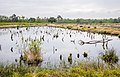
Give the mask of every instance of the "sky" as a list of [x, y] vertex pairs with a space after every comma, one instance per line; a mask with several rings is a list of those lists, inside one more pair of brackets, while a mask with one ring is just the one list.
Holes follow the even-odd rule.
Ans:
[[19, 16], [34, 17], [38, 17], [36, 16], [43, 17], [57, 17], [57, 15], [61, 15], [64, 18], [92, 18], [90, 19], [97, 18], [115, 18], [120, 17], [120, 0], [0, 0], [0, 15], [11, 16], [13, 14], [15, 14]]

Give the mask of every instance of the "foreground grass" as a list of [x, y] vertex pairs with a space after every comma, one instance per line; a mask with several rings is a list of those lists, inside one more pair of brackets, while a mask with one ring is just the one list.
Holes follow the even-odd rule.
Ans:
[[33, 66], [19, 66], [15, 65], [3, 66], [1, 64], [0, 69], [0, 77], [120, 77], [120, 68], [108, 69], [110, 68], [100, 67], [96, 66], [98, 65], [92, 64], [83, 64], [80, 66], [75, 66], [69, 69], [62, 68], [52, 69], [46, 69], [40, 68]]

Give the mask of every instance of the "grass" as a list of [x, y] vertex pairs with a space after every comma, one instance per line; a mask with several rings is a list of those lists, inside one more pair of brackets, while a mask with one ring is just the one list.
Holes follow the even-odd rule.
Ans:
[[35, 23], [23, 22], [0, 22], [0, 28], [16, 28], [17, 26], [22, 27], [26, 27], [30, 26], [28, 27], [33, 26], [45, 26], [56, 27], [68, 29], [78, 30], [91, 32], [103, 34], [115, 35], [119, 37], [120, 31], [120, 29], [118, 28], [113, 28], [115, 27], [119, 27], [119, 24], [103, 24], [105, 23], [101, 24], [62, 24], [52, 23], [54, 24], [46, 23], [41, 23], [33, 22]]
[[26, 49], [24, 52], [23, 58], [22, 56], [21, 58], [21, 62], [23, 60], [26, 64], [31, 65], [32, 64], [33, 65], [37, 65], [42, 62], [41, 47], [40, 49], [41, 43], [42, 42], [37, 39], [34, 40], [32, 40], [29, 44], [29, 49]]
[[32, 23], [28, 22], [0, 22], [0, 25], [33, 25], [37, 24], [38, 25], [43, 24], [48, 24], [46, 23], [42, 23], [44, 22], [40, 23], [34, 22], [35, 23], [30, 22]]
[[110, 49], [112, 50], [107, 50], [106, 49], [105, 54], [103, 54], [101, 58], [102, 58], [102, 61], [103, 59], [106, 63], [111, 64], [116, 64], [119, 60], [118, 56], [116, 54], [114, 49]]
[[24, 27], [37, 26], [42, 26], [47, 24], [49, 23], [35, 23], [23, 22], [0, 22], [0, 28], [13, 28], [20, 27]]
[[102, 67], [97, 67], [97, 64], [93, 63], [88, 63], [86, 64], [82, 64], [78, 66], [75, 66], [69, 69], [62, 68], [52, 69], [44, 69], [39, 67], [31, 66], [30, 67], [28, 66], [11, 65], [7, 66], [2, 66], [1, 64], [0, 69], [0, 77], [120, 77], [120, 68], [116, 68], [111, 70], [111, 69], [104, 67], [100, 66]]

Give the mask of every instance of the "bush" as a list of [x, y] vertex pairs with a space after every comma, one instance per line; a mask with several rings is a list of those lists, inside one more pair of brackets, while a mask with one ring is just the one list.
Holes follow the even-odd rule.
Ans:
[[105, 55], [104, 53], [101, 58], [104, 62], [105, 60], [105, 63], [108, 63], [110, 65], [116, 64], [119, 60], [118, 56], [115, 54], [115, 50], [113, 49], [105, 51]]
[[54, 17], [50, 17], [48, 20], [48, 22], [53, 23], [57, 21]]
[[41, 41], [40, 41], [37, 39], [34, 40], [33, 39], [29, 45], [29, 49], [24, 51], [24, 55], [23, 58], [20, 59], [23, 59], [25, 62], [26, 63], [29, 65], [30, 64], [34, 64], [38, 65], [41, 61], [42, 63], [42, 58], [40, 46], [41, 45]]

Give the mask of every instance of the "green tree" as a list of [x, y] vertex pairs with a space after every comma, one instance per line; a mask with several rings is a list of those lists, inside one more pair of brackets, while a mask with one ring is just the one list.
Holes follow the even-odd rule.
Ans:
[[80, 19], [76, 19], [76, 23], [80, 23]]
[[113, 19], [113, 23], [118, 23], [118, 19]]
[[120, 17], [118, 17], [118, 21], [120, 24]]
[[50, 17], [48, 20], [48, 22], [53, 23], [57, 21], [54, 17]]
[[31, 18], [27, 21], [31, 22], [35, 22], [36, 19], [35, 18]]

